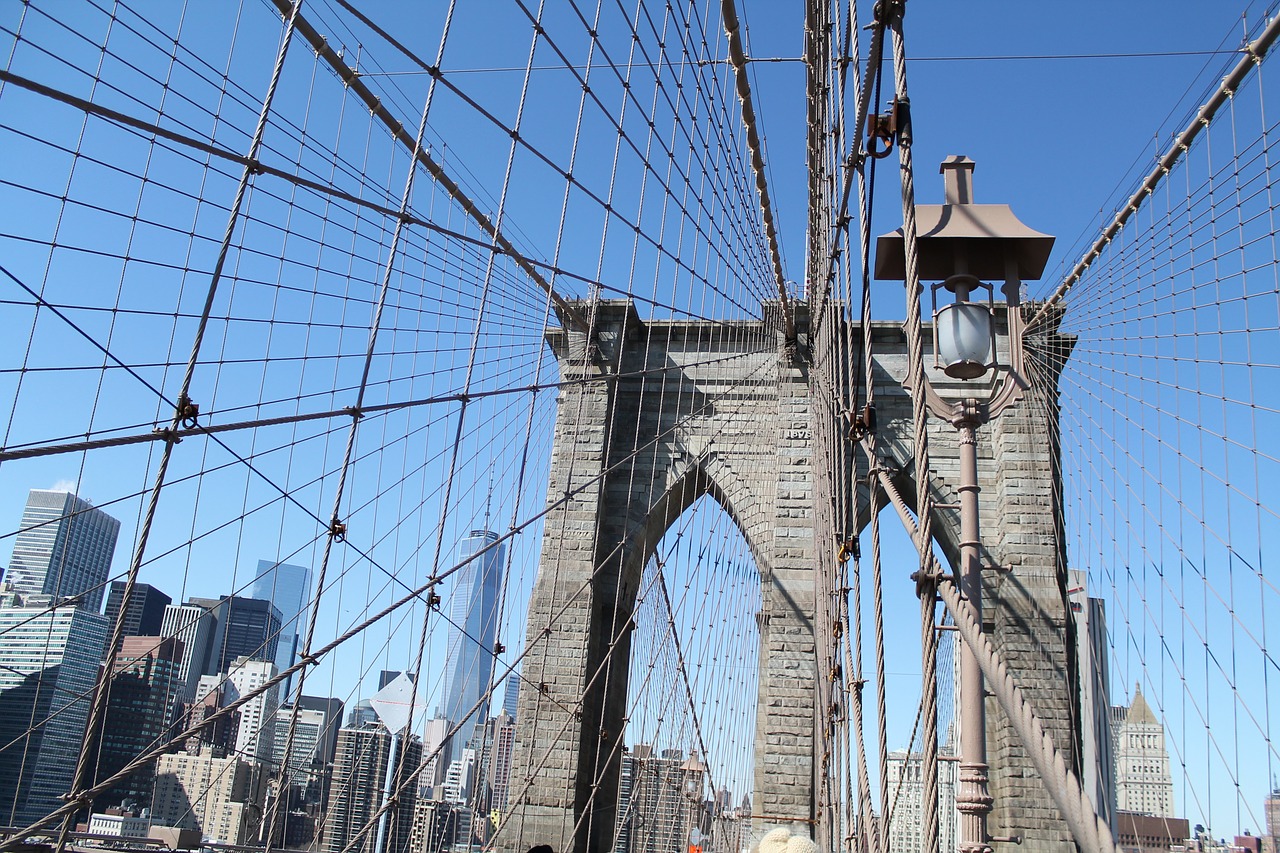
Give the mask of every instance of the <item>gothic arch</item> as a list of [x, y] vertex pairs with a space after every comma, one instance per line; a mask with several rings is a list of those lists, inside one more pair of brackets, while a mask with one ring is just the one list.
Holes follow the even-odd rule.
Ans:
[[695, 458], [686, 453], [676, 454], [670, 459], [661, 479], [664, 487], [658, 498], [647, 507], [635, 507], [632, 511], [635, 515], [623, 548], [624, 559], [623, 576], [628, 579], [637, 579], [663, 537], [676, 521], [703, 496], [711, 496], [732, 520], [747, 544], [761, 576], [768, 577], [770, 567], [765, 543], [766, 525], [758, 500], [722, 457], [713, 451]]

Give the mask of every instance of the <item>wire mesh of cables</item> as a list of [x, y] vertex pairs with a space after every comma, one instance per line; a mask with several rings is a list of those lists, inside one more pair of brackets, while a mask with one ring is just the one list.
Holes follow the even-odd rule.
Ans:
[[[507, 3], [500, 14], [469, 4], [408, 11], [411, 21], [377, 20], [341, 1], [226, 5], [86, 2], [24, 5], [4, 12], [0, 104], [4, 335], [0, 357], [0, 485], [11, 516], [0, 536], [27, 558], [0, 626], [0, 645], [28, 636], [29, 658], [6, 660], [0, 680], [8, 698], [34, 693], [22, 717], [6, 714], [1, 822], [66, 835], [74, 821], [126, 798], [160, 822], [197, 828], [225, 843], [290, 844], [291, 821], [309, 819], [335, 852], [377, 836], [406, 844], [414, 830], [413, 796], [451, 802], [455, 829], [481, 843], [502, 826], [505, 803], [493, 798], [503, 732], [489, 718], [540, 691], [527, 674], [546, 635], [525, 625], [545, 525], [579, 497], [711, 412], [748, 418], [755, 392], [775, 386], [777, 282], [719, 19], [701, 4]], [[698, 754], [707, 791], [681, 792], [708, 832], [751, 793], [752, 672], [760, 574], [728, 517], [690, 499], [672, 545], [655, 544], [637, 602], [655, 647], [604, 653], [605, 667], [631, 672], [626, 719], [609, 762], [637, 744]], [[548, 493], [557, 405], [609, 382], [627, 382], [674, 414], [650, 437], [616, 444], [607, 463], [564, 494]], [[630, 305], [629, 333], [701, 322], [703, 338], [674, 365], [658, 356], [671, 332], [651, 332], [624, 376], [587, 371], [597, 353], [577, 345], [605, 303]], [[125, 616], [155, 589], [172, 599], [164, 618], [181, 642], [139, 647]], [[364, 703], [394, 684], [396, 672], [408, 674], [406, 734]], [[259, 564], [305, 569], [304, 592], [290, 606]], [[156, 727], [125, 731], [144, 703], [183, 708]], [[332, 795], [347, 810], [316, 823], [312, 798]], [[125, 605], [111, 621], [90, 611], [109, 593]], [[40, 515], [38, 495], [66, 494], [78, 500]], [[724, 622], [734, 656], [705, 639]], [[745, 378], [725, 385], [707, 379], [726, 364]], [[582, 715], [582, 684], [562, 710]], [[633, 509], [643, 515], [657, 496], [639, 496]], [[256, 627], [232, 618], [262, 610]], [[271, 595], [267, 609], [239, 602]], [[342, 700], [319, 710], [307, 697]]]
[[1245, 55], [1206, 79], [1205, 107], [1181, 120], [1183, 130], [1117, 213], [1117, 222], [1073, 274], [1065, 297], [1044, 313], [1075, 339], [1069, 353], [1042, 353], [1038, 370], [1061, 369], [1062, 482], [1069, 564], [1081, 574], [1074, 585], [1082, 666], [1091, 666], [1097, 679], [1081, 700], [1089, 724], [1084, 750], [1101, 767], [1100, 791], [1113, 791], [1108, 810], [1186, 819], [1201, 843], [1245, 833], [1267, 833], [1264, 803], [1274, 788], [1277, 769], [1273, 613], [1280, 603], [1271, 555], [1276, 545], [1276, 371], [1280, 327], [1273, 164], [1275, 153], [1274, 61], [1267, 52], [1276, 28], [1258, 26]]

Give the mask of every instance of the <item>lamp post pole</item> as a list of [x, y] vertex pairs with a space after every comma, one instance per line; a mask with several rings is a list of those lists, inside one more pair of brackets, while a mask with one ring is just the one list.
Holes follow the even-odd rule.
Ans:
[[[961, 815], [960, 853], [992, 853], [986, 823], [994, 802], [988, 790], [988, 770], [986, 746], [985, 693], [982, 674], [974, 651], [965, 644], [961, 658], [961, 750], [957, 808]], [[986, 419], [986, 406], [973, 398], [955, 404], [952, 421], [958, 432], [960, 473], [958, 489], [960, 501], [961, 529], [960, 545], [961, 591], [977, 615], [981, 627], [982, 597], [980, 512], [977, 470], [977, 429]]]
[[[1018, 400], [1025, 389], [1022, 325], [1019, 309], [1021, 281], [1041, 278], [1055, 238], [1031, 229], [1019, 221], [1007, 204], [975, 204], [972, 183], [973, 161], [963, 156], [950, 156], [941, 164], [946, 198], [944, 205], [916, 205], [919, 278], [944, 282], [934, 288], [935, 301], [940, 287], [954, 294], [954, 301], [935, 312], [933, 328], [937, 366], [946, 377], [937, 389], [926, 376], [922, 388], [906, 387], [911, 394], [924, 394], [930, 413], [951, 423], [958, 433], [960, 476], [958, 486], [961, 519], [959, 587], [981, 622], [982, 604], [981, 534], [977, 461], [977, 430]], [[989, 790], [983, 677], [975, 654], [966, 644], [960, 653], [961, 705], [960, 773], [956, 801], [961, 817], [959, 853], [992, 853], [992, 840], [988, 833], [988, 820], [994, 802]], [[875, 278], [883, 280], [906, 280], [906, 247], [903, 229], [878, 237]], [[982, 282], [1002, 279], [1009, 352], [998, 364], [993, 310], [971, 299], [974, 290], [993, 290]], [[970, 391], [957, 403], [941, 396], [962, 383], [984, 377], [994, 367], [1002, 371], [981, 400]]]

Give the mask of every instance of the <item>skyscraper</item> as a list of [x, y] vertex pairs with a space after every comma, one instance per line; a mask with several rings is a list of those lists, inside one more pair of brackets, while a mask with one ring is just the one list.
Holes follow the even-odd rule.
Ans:
[[[306, 785], [310, 779], [318, 760], [318, 750], [324, 732], [326, 716], [322, 711], [282, 706], [276, 711], [272, 737], [273, 743], [269, 762], [274, 773], [279, 765], [284, 762], [287, 746], [288, 750], [288, 764], [285, 770], [289, 784]], [[287, 744], [291, 721], [293, 730], [292, 744]]]
[[489, 702], [482, 702], [475, 713], [468, 713], [489, 687], [495, 655], [499, 603], [502, 589], [505, 544], [498, 544], [498, 534], [485, 530], [474, 530], [459, 543], [460, 562], [489, 547], [488, 551], [467, 563], [455, 576], [457, 580], [451, 594], [449, 631], [442, 705], [437, 715], [460, 725], [454, 740], [460, 746], [468, 744], [477, 721], [488, 719]]
[[179, 700], [190, 703], [196, 699], [196, 689], [210, 653], [217, 621], [207, 608], [189, 603], [184, 605], [166, 605], [162, 622], [161, 636], [178, 638], [182, 645], [181, 657], [178, 670], [179, 690]]
[[234, 755], [223, 757], [207, 746], [197, 754], [182, 753], [161, 755], [157, 762], [155, 793], [152, 805], [152, 818], [158, 823], [200, 831], [206, 840], [228, 844], [247, 844], [256, 839], [261, 812], [261, 776], [251, 762]]
[[15, 540], [7, 578], [21, 595], [48, 595], [58, 598], [81, 596], [82, 605], [96, 612], [100, 609], [120, 526], [119, 521], [75, 495], [65, 491], [32, 489]]
[[426, 796], [438, 799], [442, 797], [443, 786], [446, 774], [452, 760], [454, 740], [448, 738], [447, 734], [451, 726], [448, 720], [443, 718], [436, 718], [427, 721], [424, 726], [423, 743], [425, 766], [419, 778], [419, 786]]
[[69, 790], [86, 729], [90, 701], [106, 641], [106, 617], [81, 607], [67, 605], [50, 608], [18, 606], [0, 607], [0, 820], [9, 825], [24, 825], [58, 808]]
[[229, 672], [232, 662], [242, 657], [260, 661], [275, 662], [282, 624], [280, 610], [269, 601], [238, 596], [223, 596], [219, 599], [190, 598], [187, 603], [207, 608], [216, 621], [212, 645], [203, 672], [208, 675]]
[[[172, 601], [170, 597], [153, 586], [147, 584], [137, 583], [134, 587], [129, 606], [125, 614], [123, 636], [160, 636], [163, 625], [165, 609]], [[109, 625], [113, 625], [120, 611], [126, 582], [122, 581], [113, 581], [110, 586], [104, 613]]]
[[1263, 853], [1280, 853], [1280, 788], [1275, 788], [1264, 800], [1264, 817], [1266, 829], [1262, 844]]
[[[270, 758], [274, 745], [273, 728], [278, 707], [278, 685], [274, 685], [240, 707], [235, 750], [241, 757], [264, 759]], [[226, 684], [223, 696], [224, 705], [235, 702], [261, 687], [276, 675], [277, 671], [273, 663], [242, 657], [233, 661], [226, 675]]]
[[[304, 784], [314, 766], [322, 768], [333, 760], [337, 735], [342, 725], [343, 702], [338, 699], [303, 696], [299, 704], [293, 744], [290, 750], [288, 773], [290, 784]], [[293, 705], [282, 705], [276, 712], [270, 763], [274, 772], [284, 760], [286, 743], [291, 718], [294, 712]]]
[[515, 670], [508, 677], [505, 684], [502, 708], [510, 717], [515, 718], [517, 714], [518, 699], [520, 684], [519, 670]]
[[[161, 741], [169, 730], [170, 718], [179, 684], [178, 675], [181, 658], [181, 643], [178, 639], [149, 636], [125, 636], [112, 668], [108, 704], [97, 752], [97, 779], [105, 778], [115, 773], [143, 752]], [[119, 806], [126, 798], [143, 807], [149, 807], [155, 768], [152, 762], [120, 782], [95, 799], [99, 807]]]
[[637, 743], [629, 755], [624, 755], [615, 830], [618, 840], [615, 850], [633, 853], [682, 853], [689, 848], [691, 830], [703, 828], [705, 809], [703, 797], [706, 769], [695, 753], [685, 760], [680, 749], [664, 749], [659, 757], [655, 755], [651, 746]]
[[[349, 847], [357, 853], [375, 853], [378, 821], [372, 818], [384, 801], [384, 786], [391, 757], [393, 736], [381, 722], [364, 722], [344, 727], [339, 732], [325, 815], [323, 853], [340, 853]], [[384, 843], [379, 853], [407, 853], [416, 801], [416, 785], [408, 784], [400, 795], [395, 808], [388, 816]], [[392, 780], [392, 790], [399, 790], [403, 779], [417, 770], [422, 758], [422, 742], [406, 733], [395, 736], [400, 742], [396, 751], [396, 768], [403, 770], [404, 778], [396, 774]], [[399, 753], [405, 751], [402, 763]]]
[[[305, 629], [305, 611], [310, 591], [310, 568], [265, 560], [260, 560], [251, 592], [253, 598], [270, 602], [279, 610], [281, 621], [279, 641], [274, 661], [279, 671], [284, 671], [294, 664], [300, 641]], [[282, 685], [282, 696], [288, 696], [291, 679]]]
[[324, 764], [332, 763], [335, 753], [337, 735], [343, 723], [344, 702], [336, 698], [307, 696], [303, 695], [298, 704], [301, 709], [321, 712], [325, 714], [325, 726], [318, 747], [318, 760]]
[[[901, 853], [919, 853], [924, 847], [922, 835], [924, 794], [923, 755], [918, 752], [896, 751], [889, 754], [886, 785], [890, 793], [889, 810], [892, 817], [887, 830], [892, 849]], [[958, 814], [956, 801], [958, 764], [953, 760], [943, 760], [938, 763], [938, 801], [940, 850], [953, 851], [957, 849]], [[955, 750], [949, 741], [938, 752], [943, 756], [952, 756]]]
[[491, 719], [489, 725], [492, 731], [491, 737], [487, 739], [488, 753], [485, 778], [489, 788], [490, 801], [489, 808], [505, 813], [510, 799], [510, 778], [515, 732], [515, 719], [505, 711], [497, 717]]
[[1119, 810], [1162, 817], [1174, 817], [1173, 786], [1163, 727], [1142, 695], [1140, 685], [1136, 684], [1132, 703], [1123, 713], [1123, 719], [1116, 736], [1116, 780], [1117, 806]]
[[1070, 573], [1070, 606], [1076, 625], [1078, 680], [1082, 753], [1081, 758], [1081, 782], [1098, 815], [1116, 831], [1116, 804], [1114, 738], [1112, 733], [1109, 691], [1109, 647], [1104, 600], [1087, 596], [1087, 574], [1073, 569]]

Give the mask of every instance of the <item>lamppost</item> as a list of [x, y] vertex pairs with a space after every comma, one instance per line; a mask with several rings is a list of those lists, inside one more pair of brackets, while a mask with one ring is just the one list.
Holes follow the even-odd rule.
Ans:
[[[923, 389], [907, 388], [912, 393], [923, 393], [930, 413], [952, 424], [959, 434], [960, 586], [982, 625], [981, 539], [977, 463], [977, 429], [1018, 401], [1026, 387], [1020, 296], [1022, 281], [1040, 279], [1055, 240], [1022, 224], [1007, 205], [975, 204], [972, 191], [973, 160], [953, 155], [942, 162], [946, 204], [916, 206], [920, 279], [939, 283], [933, 285], [935, 367], [942, 371], [937, 387], [926, 377]], [[957, 807], [961, 814], [960, 850], [964, 853], [991, 853], [987, 821], [993, 803], [989, 793], [983, 679], [975, 654], [966, 645], [961, 657], [961, 757]], [[901, 229], [877, 238], [875, 277], [879, 280], [905, 280], [904, 236]], [[1006, 307], [1008, 350], [1003, 361], [998, 351], [994, 315], [995, 288], [984, 281], [1002, 281], [1001, 291]], [[953, 301], [938, 308], [939, 291], [953, 294]], [[985, 291], [985, 301], [975, 301], [974, 296]]]

